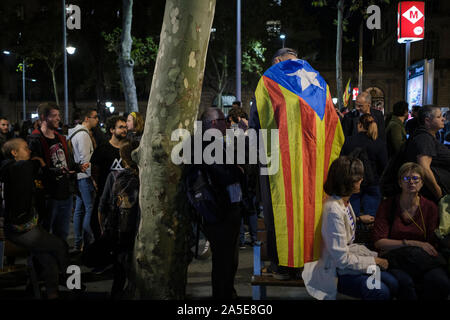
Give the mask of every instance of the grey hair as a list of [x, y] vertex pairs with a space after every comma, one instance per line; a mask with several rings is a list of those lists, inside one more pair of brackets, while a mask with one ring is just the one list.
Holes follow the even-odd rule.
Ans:
[[212, 120], [214, 120], [220, 115], [219, 111], [221, 110], [216, 107], [208, 107], [201, 115], [200, 119], [202, 122], [203, 131], [204, 130], [210, 129], [212, 124]]
[[420, 125], [424, 125], [426, 119], [430, 119], [430, 120], [434, 119], [435, 115], [435, 110], [440, 108], [434, 105], [425, 105], [420, 108], [418, 114], [418, 120]]

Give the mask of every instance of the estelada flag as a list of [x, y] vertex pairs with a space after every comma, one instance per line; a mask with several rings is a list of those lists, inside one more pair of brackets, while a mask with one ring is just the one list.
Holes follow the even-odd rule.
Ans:
[[344, 91], [343, 98], [344, 107], [347, 107], [351, 94], [351, 90], [350, 83], [351, 79], [350, 77], [347, 83], [346, 87]]
[[[301, 267], [306, 263], [316, 260], [320, 257], [321, 241], [321, 226], [322, 204], [325, 195], [323, 189], [329, 166], [339, 156], [344, 140], [342, 128], [333, 104], [327, 83], [306, 61], [298, 59], [281, 62], [268, 69], [261, 78], [255, 93], [258, 115], [261, 129], [278, 129], [279, 139], [279, 171], [269, 176], [278, 257], [280, 266]], [[265, 150], [270, 150], [269, 139], [264, 139]]]

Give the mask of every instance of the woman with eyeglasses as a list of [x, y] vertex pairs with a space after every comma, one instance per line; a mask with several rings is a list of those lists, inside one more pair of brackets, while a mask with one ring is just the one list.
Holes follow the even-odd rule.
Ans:
[[[402, 165], [398, 174], [398, 182], [402, 190], [400, 195], [383, 200], [380, 205], [376, 215], [373, 233], [373, 239], [375, 247], [382, 255], [392, 255], [392, 250], [414, 246], [422, 249], [426, 252], [425, 260], [434, 260], [428, 256], [438, 258], [438, 253], [436, 249], [437, 239], [434, 232], [439, 224], [438, 210], [435, 203], [418, 194], [423, 185], [424, 169], [416, 163], [409, 162]], [[432, 299], [446, 299], [449, 293], [449, 280], [445, 270], [441, 267], [434, 267], [422, 272], [407, 265], [401, 268], [393, 267], [390, 262], [391, 267], [388, 271], [396, 277], [400, 285], [398, 299], [415, 300], [419, 298]], [[415, 257], [410, 257], [412, 264]], [[419, 250], [421, 255], [423, 251]]]

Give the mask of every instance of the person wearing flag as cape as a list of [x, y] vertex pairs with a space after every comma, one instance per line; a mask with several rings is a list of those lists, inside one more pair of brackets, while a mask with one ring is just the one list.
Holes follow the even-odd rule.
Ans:
[[[340, 122], [332, 101], [328, 85], [318, 72], [311, 67], [308, 62], [297, 58], [297, 51], [284, 47], [276, 52], [272, 61], [272, 67], [267, 70], [261, 78], [255, 92], [255, 100], [251, 107], [249, 126], [257, 130], [266, 129], [270, 135], [272, 129], [278, 130], [279, 147], [277, 157], [280, 165], [278, 171], [270, 172], [266, 175], [260, 174], [260, 187], [267, 233], [267, 252], [271, 262], [271, 268], [275, 278], [282, 280], [289, 279], [290, 268], [302, 268], [305, 264], [319, 259], [321, 247], [320, 229], [322, 206], [324, 195], [323, 186], [330, 164], [338, 157], [344, 141], [344, 136]], [[270, 138], [264, 138], [264, 151], [272, 150], [270, 143], [274, 143]], [[274, 153], [267, 156], [273, 160]], [[260, 168], [265, 168], [260, 160]]]

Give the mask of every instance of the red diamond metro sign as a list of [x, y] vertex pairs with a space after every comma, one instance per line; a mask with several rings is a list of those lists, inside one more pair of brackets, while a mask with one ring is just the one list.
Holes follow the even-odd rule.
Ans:
[[404, 1], [398, 3], [398, 42], [403, 43], [423, 40], [424, 36], [425, 4], [424, 2], [414, 1]]

